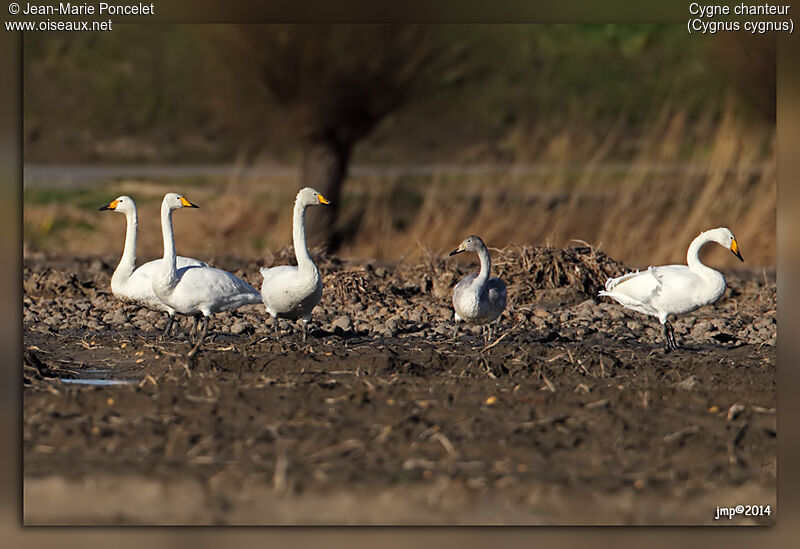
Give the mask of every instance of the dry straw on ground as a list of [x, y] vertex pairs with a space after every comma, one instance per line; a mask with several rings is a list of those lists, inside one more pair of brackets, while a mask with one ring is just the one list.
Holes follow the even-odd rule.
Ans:
[[[603, 146], [588, 165], [573, 166], [567, 155], [554, 164], [494, 166], [471, 170], [466, 166], [419, 175], [403, 172], [352, 172], [342, 196], [339, 229], [345, 236], [341, 257], [395, 261], [417, 256], [427, 249], [441, 254], [453, 248], [468, 233], [480, 234], [489, 246], [567, 246], [580, 239], [625, 262], [640, 265], [683, 261], [688, 243], [702, 230], [724, 225], [732, 229], [740, 242], [748, 265], [775, 265], [776, 166], [774, 156], [774, 128], [752, 129], [728, 108], [719, 119], [690, 120], [678, 109], [664, 108], [646, 134], [638, 138], [638, 156], [626, 162], [614, 161]], [[289, 177], [255, 180], [236, 178], [198, 183], [132, 181], [108, 184], [92, 191], [105, 201], [126, 192], [140, 201], [140, 258], [152, 258], [162, 254], [157, 203], [165, 191], [180, 190], [201, 204], [201, 210], [174, 216], [178, 253], [206, 258], [228, 255], [263, 259], [268, 265], [271, 253], [291, 242], [291, 205], [297, 181]], [[26, 253], [43, 251], [84, 256], [119, 252], [124, 232], [122, 219], [58, 197], [58, 202], [27, 202], [24, 209]]]

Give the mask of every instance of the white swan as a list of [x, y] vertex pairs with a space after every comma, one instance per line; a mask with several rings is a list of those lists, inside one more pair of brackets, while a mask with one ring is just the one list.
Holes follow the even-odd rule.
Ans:
[[[111, 289], [114, 296], [123, 301], [136, 303], [153, 310], [167, 313], [167, 320], [164, 330], [165, 335], [169, 333], [173, 323], [174, 310], [160, 301], [156, 296], [153, 290], [152, 281], [158, 271], [161, 260], [157, 259], [146, 263], [137, 268], [135, 266], [136, 259], [138, 224], [138, 212], [135, 202], [131, 197], [124, 195], [116, 198], [106, 205], [100, 207], [99, 211], [115, 211], [125, 215], [127, 225], [123, 251], [120, 261], [111, 278]], [[177, 256], [176, 263], [179, 268], [191, 265], [202, 266], [208, 266], [203, 262], [189, 257]]]
[[[450, 256], [466, 251], [477, 252], [481, 265], [479, 273], [467, 275], [454, 287], [452, 300], [455, 311], [455, 322], [463, 321], [474, 324], [487, 324], [498, 318], [505, 308], [507, 295], [506, 286], [503, 281], [495, 277], [490, 278], [491, 261], [488, 250], [481, 238], [475, 235], [471, 235], [464, 239], [456, 250], [450, 251]], [[488, 331], [487, 342], [491, 337], [491, 325]]]
[[162, 201], [161, 214], [162, 232], [164, 248], [164, 258], [152, 284], [154, 292], [158, 299], [181, 314], [197, 316], [201, 314], [204, 320], [202, 330], [191, 353], [195, 351], [207, 333], [209, 316], [218, 312], [235, 309], [243, 305], [260, 303], [261, 295], [256, 289], [234, 275], [223, 270], [207, 266], [189, 266], [177, 268], [174, 238], [172, 223], [172, 212], [176, 209], [187, 207], [198, 208], [179, 193], [167, 193]]
[[726, 282], [723, 274], [704, 265], [699, 258], [700, 249], [707, 243], [715, 242], [731, 251], [743, 262], [736, 239], [728, 228], [717, 228], [703, 232], [692, 241], [687, 252], [687, 265], [674, 265], [651, 267], [642, 272], [638, 271], [607, 280], [604, 291], [600, 291], [598, 295], [611, 297], [625, 307], [658, 318], [661, 324], [667, 352], [677, 348], [673, 328], [667, 317], [693, 311], [705, 305], [713, 303], [722, 296], [726, 288]]
[[307, 326], [311, 319], [311, 313], [322, 297], [322, 281], [318, 270], [309, 254], [305, 234], [305, 211], [308, 206], [320, 204], [329, 206], [330, 202], [321, 194], [308, 186], [297, 192], [293, 213], [293, 243], [298, 266], [279, 266], [270, 268], [264, 267], [259, 270], [263, 278], [261, 295], [267, 311], [273, 319], [277, 337], [278, 335], [278, 318], [287, 318], [292, 320], [303, 319], [303, 342], [307, 336]]

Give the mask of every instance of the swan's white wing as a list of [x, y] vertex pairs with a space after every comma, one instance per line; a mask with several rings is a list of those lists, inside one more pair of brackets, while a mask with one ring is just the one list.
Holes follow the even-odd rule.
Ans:
[[218, 268], [193, 266], [187, 266], [176, 270], [181, 284], [185, 284], [186, 287], [200, 294], [205, 294], [209, 296], [221, 296], [231, 294], [259, 294], [259, 292], [249, 284], [231, 273]]
[[660, 279], [651, 267], [646, 271], [629, 273], [619, 277], [607, 280], [606, 285], [606, 290], [600, 292], [600, 295], [623, 295], [629, 298], [637, 301], [646, 302], [658, 293], [661, 285]]
[[[160, 301], [155, 294], [152, 284], [153, 280], [159, 273], [162, 259], [157, 259], [146, 263], [135, 269], [128, 279], [124, 281], [119, 289], [119, 295], [129, 300], [143, 304], [149, 308], [162, 311], [172, 312], [171, 308]], [[178, 256], [176, 261], [178, 268], [189, 266], [208, 267], [205, 263], [195, 259]]]
[[185, 310], [189, 308], [195, 308], [203, 311], [216, 312], [233, 309], [246, 304], [256, 304], [261, 302], [261, 293], [246, 282], [226, 271], [211, 267], [187, 266], [177, 270], [178, 283], [169, 298], [170, 302], [175, 301], [177, 310]]
[[669, 266], [651, 267], [648, 272], [652, 272], [659, 282], [661, 294], [692, 294], [698, 286], [698, 275], [692, 272], [687, 266], [681, 265], [667, 265]]
[[606, 283], [606, 290], [598, 292], [600, 296], [609, 296], [627, 308], [649, 315], [658, 316], [658, 312], [653, 305], [653, 300], [659, 293], [661, 289], [661, 282], [658, 274], [654, 272], [652, 267], [646, 271], [630, 273], [613, 279], [609, 279]]
[[680, 314], [692, 311], [704, 305], [714, 302], [725, 292], [725, 282], [723, 276], [709, 278], [701, 277], [686, 266], [678, 265], [672, 265], [654, 268], [654, 275], [659, 279], [660, 287], [658, 295], [653, 298], [653, 305], [660, 310], [672, 314]]

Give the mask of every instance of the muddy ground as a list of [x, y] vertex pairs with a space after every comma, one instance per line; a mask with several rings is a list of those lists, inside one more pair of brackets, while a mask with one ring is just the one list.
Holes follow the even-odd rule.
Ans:
[[[184, 357], [191, 345], [180, 338], [159, 338], [162, 316], [115, 300], [108, 285], [117, 258], [26, 257], [24, 271], [24, 426], [24, 523], [291, 524], [764, 524], [776, 521], [776, 293], [773, 275], [727, 271], [729, 288], [721, 301], [675, 321], [676, 335], [685, 348], [666, 355], [660, 348], [658, 323], [593, 296], [606, 276], [620, 273], [624, 266], [588, 248], [556, 250], [526, 248], [497, 254], [496, 269], [509, 284], [510, 303], [488, 345], [478, 330], [464, 329], [454, 338], [449, 289], [473, 265], [431, 257], [419, 264], [379, 265], [321, 259], [326, 291], [306, 343], [287, 323], [278, 342], [261, 306], [215, 316], [210, 337], [195, 358]], [[772, 505], [770, 515], [714, 521], [717, 506]], [[260, 285], [257, 263], [228, 258], [213, 262]], [[285, 261], [286, 251], [271, 260]]]

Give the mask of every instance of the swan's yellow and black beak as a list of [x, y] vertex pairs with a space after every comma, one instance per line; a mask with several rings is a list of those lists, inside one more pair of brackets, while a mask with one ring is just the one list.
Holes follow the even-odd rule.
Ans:
[[320, 204], [326, 205], [330, 205], [331, 204], [330, 201], [321, 194], [317, 194], [318, 199]]
[[182, 205], [182, 206], [186, 207], [195, 208], [199, 208], [199, 206], [190, 202], [190, 201], [185, 198], [185, 197], [181, 196], [179, 199]]
[[451, 251], [449, 255], [452, 256], [465, 251], [465, 246], [464, 248], [463, 242], [458, 248], [452, 251]]
[[113, 201], [106, 205], [100, 207], [99, 206], [98, 211], [112, 210], [115, 210], [118, 204], [118, 200], [113, 200]]
[[744, 261], [742, 256], [739, 250], [738, 244], [735, 238], [734, 237], [731, 244], [730, 249], [734, 255], [736, 255], [742, 262]]

